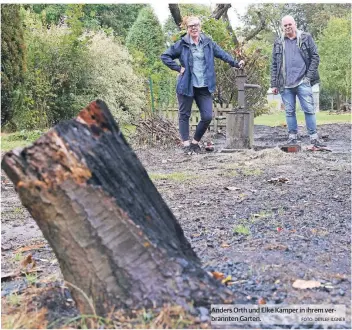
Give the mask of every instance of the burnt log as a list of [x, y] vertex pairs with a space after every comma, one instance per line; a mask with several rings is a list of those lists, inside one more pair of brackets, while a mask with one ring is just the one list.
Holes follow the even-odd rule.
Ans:
[[189, 302], [199, 306], [208, 306], [212, 303], [228, 303], [233, 301], [233, 297], [227, 288], [201, 268], [201, 263], [184, 235], [183, 230], [152, 182], [143, 166], [125, 139], [105, 103], [97, 99], [80, 112], [77, 118], [59, 123], [29, 147], [9, 152], [3, 157], [2, 167], [14, 185], [23, 203], [37, 223], [55, 253], [65, 280], [71, 286], [73, 297], [81, 313], [106, 315], [116, 308], [148, 308], [170, 303], [186, 306]]

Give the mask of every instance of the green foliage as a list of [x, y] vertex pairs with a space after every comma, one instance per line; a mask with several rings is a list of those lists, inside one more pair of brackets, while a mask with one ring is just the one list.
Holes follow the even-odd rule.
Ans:
[[241, 224], [238, 225], [233, 228], [233, 232], [240, 235], [250, 235], [250, 231], [249, 228]]
[[142, 9], [139, 14], [137, 19], [131, 28], [128, 35], [126, 40], [126, 44], [129, 50], [136, 50], [143, 53], [147, 59], [147, 63], [149, 67], [152, 67], [154, 63], [158, 60], [161, 54], [165, 47], [165, 41], [163, 35], [161, 26], [155, 14], [149, 6]]
[[17, 109], [14, 118], [19, 129], [32, 129], [36, 128], [43, 129], [56, 123], [60, 120], [70, 118], [76, 114], [78, 110], [76, 102], [77, 95], [84, 93], [87, 85], [87, 53], [86, 40], [82, 35], [83, 27], [79, 20], [82, 15], [82, 5], [67, 5], [67, 27], [52, 26], [48, 29], [42, 22], [38, 16], [27, 10], [23, 13], [26, 27], [25, 34], [25, 41], [28, 46], [27, 55], [27, 70], [25, 75], [24, 94], [24, 100], [22, 106]]
[[25, 33], [25, 40], [28, 47], [27, 57], [28, 67], [25, 77], [22, 105], [16, 111], [14, 119], [17, 125], [17, 129], [43, 129], [51, 126], [64, 119], [69, 119], [73, 117], [93, 99], [100, 98], [107, 102], [115, 117], [123, 123], [129, 123], [139, 114], [145, 103], [145, 95], [142, 81], [133, 71], [132, 64], [133, 60], [128, 53], [127, 49], [118, 42], [112, 35], [99, 31], [89, 33], [85, 32], [84, 23], [84, 5], [66, 5], [63, 24], [46, 26], [41, 17], [27, 9], [23, 11], [26, 28]]
[[272, 44], [264, 40], [252, 40], [244, 47], [244, 53], [246, 58], [247, 74], [248, 74], [247, 81], [249, 83], [261, 85], [261, 89], [250, 89], [246, 91], [247, 104], [249, 109], [254, 110], [255, 116], [271, 111], [267, 105], [267, 93], [270, 83], [270, 63], [272, 48]]
[[9, 135], [7, 140], [10, 141], [19, 141], [23, 140], [27, 141], [32, 142], [36, 141], [43, 133], [42, 131], [38, 130], [29, 131], [27, 130], [23, 130]]
[[211, 7], [209, 6], [198, 4], [180, 4], [179, 6], [181, 15], [182, 17], [187, 16], [197, 16], [203, 21], [210, 16], [211, 12]]
[[233, 42], [230, 36], [226, 27], [228, 23], [221, 20], [217, 20], [213, 18], [210, 18], [203, 23], [202, 28], [203, 32], [207, 35], [211, 37], [218, 45], [226, 51], [232, 51], [234, 48]]
[[24, 7], [32, 11], [40, 16], [44, 25], [57, 25], [60, 21], [60, 20], [65, 14], [67, 7], [67, 5], [63, 4], [34, 4], [32, 5], [25, 5]]
[[308, 3], [263, 3], [261, 4], [253, 4], [249, 5], [246, 13], [240, 19], [244, 25], [239, 32], [241, 36], [246, 37], [254, 28], [260, 24], [260, 18], [258, 14], [264, 19], [266, 28], [258, 34], [258, 38], [272, 39], [272, 33], [276, 36], [280, 35], [282, 33], [281, 20], [285, 15], [289, 15], [293, 16], [299, 29], [311, 33], [314, 39], [318, 36], [327, 25], [327, 23], [332, 16], [343, 18], [351, 19], [351, 5], [346, 3], [344, 4]]
[[120, 37], [120, 40], [124, 42], [127, 36], [129, 31], [133, 24], [136, 20], [141, 9], [145, 7], [145, 4], [86, 4], [84, 7], [85, 17], [84, 21], [86, 27], [91, 27], [95, 25], [102, 27], [112, 28], [116, 36]]
[[20, 305], [22, 298], [22, 297], [15, 293], [11, 293], [7, 298], [7, 300], [9, 303], [9, 304], [13, 306]]
[[10, 4], [1, 5], [1, 24], [2, 28], [1, 35], [1, 127], [12, 119], [14, 113], [14, 109], [22, 102], [22, 96], [20, 92], [21, 86], [23, 82], [23, 77], [25, 69], [25, 63], [24, 59], [25, 55], [25, 47], [23, 37], [23, 31], [22, 22], [20, 16], [20, 5]]
[[321, 77], [321, 83], [324, 89], [332, 93], [336, 93], [345, 97], [350, 98], [351, 96], [351, 24], [349, 20], [345, 18], [337, 18], [333, 17], [329, 21], [327, 25], [319, 39], [318, 44], [319, 52], [321, 61], [319, 66]]
[[[91, 59], [90, 69], [91, 73], [88, 89], [91, 95], [90, 98], [99, 98], [103, 100], [107, 103], [115, 118], [121, 123], [129, 123], [137, 118], [145, 106], [146, 100], [143, 78], [135, 74], [132, 64], [132, 58], [125, 47], [117, 42], [113, 36], [109, 36], [102, 31], [93, 35], [89, 44], [89, 52]], [[82, 107], [86, 101], [86, 97], [84, 97], [81, 103]]]
[[126, 42], [127, 46], [136, 60], [135, 64], [136, 70], [145, 77], [146, 87], [151, 88], [147, 83], [151, 77], [153, 84], [153, 91], [156, 108], [163, 108], [175, 102], [175, 91], [176, 73], [169, 70], [160, 60], [160, 56], [165, 49], [165, 40], [161, 26], [151, 7], [146, 7], [141, 10], [137, 19], [129, 32]]

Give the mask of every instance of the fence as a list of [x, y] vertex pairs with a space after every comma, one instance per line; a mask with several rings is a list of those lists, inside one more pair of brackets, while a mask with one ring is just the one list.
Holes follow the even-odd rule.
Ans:
[[[228, 112], [232, 110], [232, 108], [228, 108], [214, 107], [213, 110], [213, 119], [210, 125], [210, 130], [217, 132], [219, 129], [222, 130], [226, 128], [226, 116]], [[159, 115], [165, 119], [169, 120], [178, 126], [178, 108], [170, 108], [159, 111]], [[198, 109], [194, 109], [192, 108], [190, 120], [190, 126], [194, 129], [197, 125], [200, 120], [200, 113]]]

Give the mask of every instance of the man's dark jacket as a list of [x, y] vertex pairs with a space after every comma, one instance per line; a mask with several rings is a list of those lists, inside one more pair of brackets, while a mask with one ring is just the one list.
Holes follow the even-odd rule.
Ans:
[[[301, 54], [305, 62], [306, 66], [306, 70], [305, 77], [309, 79], [312, 86], [319, 82], [320, 78], [319, 79], [318, 67], [320, 59], [318, 53], [317, 48], [311, 35], [308, 33], [298, 30], [297, 31], [297, 44], [299, 48]], [[284, 37], [282, 36], [281, 38], [277, 38], [275, 41], [272, 54], [271, 79], [271, 88], [277, 87], [281, 92], [284, 88], [285, 82], [285, 66], [283, 52], [284, 54]]]
[[[186, 35], [169, 48], [160, 56], [163, 63], [173, 70], [180, 72], [182, 65], [185, 69], [183, 75], [179, 75], [177, 79], [176, 93], [188, 96], [193, 96], [192, 71], [193, 73], [193, 57], [188, 36]], [[207, 36], [203, 34], [201, 34], [204, 49], [206, 78], [207, 78], [209, 92], [211, 93], [215, 92], [216, 78], [214, 60], [214, 56], [228, 63], [233, 67], [239, 67], [238, 63], [231, 55], [227, 53], [219, 46]], [[177, 57], [179, 59], [181, 66], [174, 61]]]

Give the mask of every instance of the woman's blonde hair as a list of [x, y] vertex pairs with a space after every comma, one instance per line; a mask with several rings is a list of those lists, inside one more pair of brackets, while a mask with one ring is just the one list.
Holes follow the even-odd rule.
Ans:
[[187, 29], [189, 22], [196, 20], [200, 23], [198, 24], [201, 25], [201, 21], [199, 17], [195, 16], [185, 16], [184, 18], [183, 16], [182, 22], [180, 24], [181, 28], [183, 28], [187, 30]]

